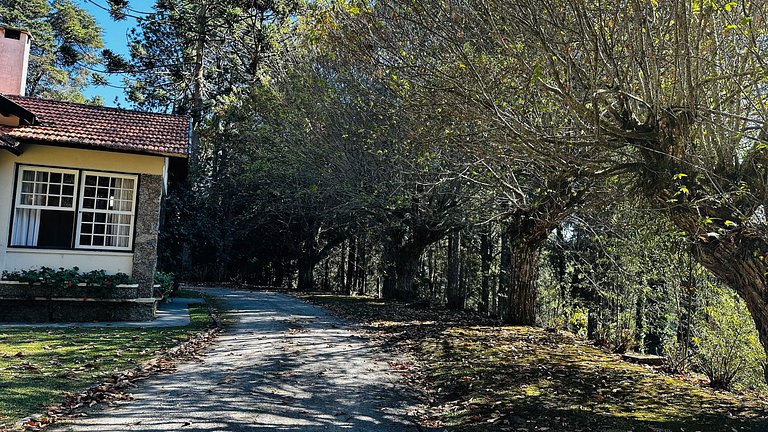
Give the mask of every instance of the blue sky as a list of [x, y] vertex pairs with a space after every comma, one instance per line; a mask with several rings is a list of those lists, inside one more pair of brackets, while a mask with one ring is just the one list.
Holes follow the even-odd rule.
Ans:
[[[107, 0], [75, 0], [78, 4], [92, 14], [103, 29], [103, 36], [105, 47], [124, 55], [128, 55], [127, 36], [129, 29], [135, 26], [136, 22], [134, 18], [128, 17], [123, 21], [113, 21], [107, 10]], [[122, 77], [117, 75], [107, 77], [110, 82], [110, 86], [89, 87], [85, 92], [87, 97], [102, 96], [105, 106], [122, 106], [127, 108], [131, 106], [125, 99], [122, 87]], [[150, 11], [155, 0], [129, 0], [129, 7], [138, 11]]]

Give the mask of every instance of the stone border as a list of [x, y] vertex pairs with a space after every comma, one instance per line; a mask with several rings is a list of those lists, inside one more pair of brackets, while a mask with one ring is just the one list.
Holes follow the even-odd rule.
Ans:
[[41, 322], [72, 322], [147, 321], [154, 320], [158, 301], [153, 298], [115, 299], [91, 299], [28, 297], [26, 298], [0, 298], [0, 322], [16, 322], [20, 323]]

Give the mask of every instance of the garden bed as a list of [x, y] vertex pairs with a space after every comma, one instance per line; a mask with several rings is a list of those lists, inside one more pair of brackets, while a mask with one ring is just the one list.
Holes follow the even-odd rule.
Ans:
[[84, 283], [74, 284], [70, 286], [62, 285], [52, 285], [37, 283], [30, 284], [26, 282], [12, 281], [0, 281], [0, 298], [29, 299], [42, 298], [51, 299], [49, 298], [108, 299], [134, 299], [139, 297], [139, 288], [138, 284], [120, 284], [113, 286], [91, 286]]

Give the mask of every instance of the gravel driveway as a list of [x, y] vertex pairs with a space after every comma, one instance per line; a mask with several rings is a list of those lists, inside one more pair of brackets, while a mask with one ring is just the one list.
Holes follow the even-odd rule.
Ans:
[[418, 431], [406, 414], [415, 402], [399, 383], [397, 373], [390, 370], [385, 357], [368, 342], [320, 308], [283, 294], [208, 288], [207, 293], [227, 302], [235, 321], [204, 354], [203, 361], [180, 364], [177, 373], [154, 377], [141, 382], [134, 392], [135, 401], [93, 412], [90, 416], [52, 429], [60, 431], [155, 431], [178, 430], [227, 431], [284, 431], [301, 432], [324, 431]]

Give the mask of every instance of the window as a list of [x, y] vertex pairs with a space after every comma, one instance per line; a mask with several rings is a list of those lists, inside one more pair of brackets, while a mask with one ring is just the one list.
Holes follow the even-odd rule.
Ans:
[[135, 211], [137, 176], [39, 167], [21, 166], [18, 173], [16, 198], [10, 246], [19, 246], [62, 249], [79, 248], [89, 249], [130, 250], [132, 245]]
[[69, 248], [72, 244], [72, 237], [75, 209], [75, 189], [79, 173], [75, 171], [58, 169], [22, 167], [19, 171], [19, 180], [17, 184], [17, 191], [16, 208], [14, 213], [13, 234], [11, 240], [11, 246], [33, 246], [53, 248]]
[[79, 228], [78, 239], [78, 245], [82, 247], [103, 248], [130, 249], [133, 235], [134, 209], [134, 201], [136, 177], [101, 173], [84, 173], [84, 178], [81, 190], [80, 210], [78, 224]]

